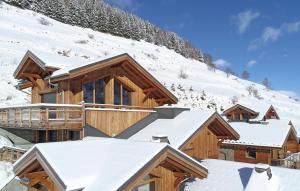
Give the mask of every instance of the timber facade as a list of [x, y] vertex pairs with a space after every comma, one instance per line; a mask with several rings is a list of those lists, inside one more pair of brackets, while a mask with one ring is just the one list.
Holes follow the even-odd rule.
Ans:
[[[84, 136], [84, 128], [87, 126], [99, 131], [103, 134], [110, 137], [116, 136], [153, 112], [153, 108], [165, 104], [177, 103], [177, 98], [172, 94], [132, 58], [127, 53], [76, 68], [67, 70], [67, 72], [55, 76], [55, 72], [60, 72], [59, 68], [48, 66], [46, 62], [33, 53], [28, 51], [25, 55], [14, 74], [15, 78], [20, 80], [19, 89], [31, 88], [31, 104], [15, 107], [0, 108], [0, 127], [7, 129], [24, 129], [33, 131], [31, 139], [33, 143], [51, 142], [82, 139]], [[65, 63], [58, 63], [62, 65]]]
[[[224, 153], [230, 153], [230, 156], [225, 156], [225, 159], [232, 160], [240, 162], [253, 163], [261, 163], [278, 166], [281, 166], [285, 159], [292, 154], [300, 151], [300, 146], [296, 131], [292, 123], [287, 123], [283, 126], [272, 126], [273, 122], [269, 124], [269, 121], [276, 120], [274, 121], [280, 120], [279, 116], [275, 109], [272, 105], [267, 109], [261, 112], [257, 112], [249, 108], [239, 104], [238, 104], [224, 111], [223, 115], [227, 118], [230, 124], [240, 123], [239, 126], [240, 131], [244, 130], [243, 129], [243, 123], [245, 124], [245, 128], [249, 128], [249, 133], [255, 134], [255, 130], [252, 126], [256, 126], [260, 124], [259, 128], [265, 128], [269, 129], [269, 133], [267, 135], [265, 131], [265, 136], [285, 136], [283, 144], [278, 142], [276, 147], [275, 145], [261, 145], [260, 143], [256, 142], [249, 143], [237, 142], [232, 143], [228, 142], [222, 143], [221, 148]], [[272, 134], [272, 128], [286, 128], [285, 126], [289, 126], [289, 130], [287, 134], [286, 131], [282, 131], [283, 135]], [[251, 127], [254, 129], [250, 133]], [[246, 135], [244, 135], [247, 139]]]

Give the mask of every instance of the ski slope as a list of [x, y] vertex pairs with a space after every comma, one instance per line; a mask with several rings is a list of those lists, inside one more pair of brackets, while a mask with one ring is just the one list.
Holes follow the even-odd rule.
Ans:
[[[24, 10], [2, 3], [0, 6], [0, 105], [9, 105], [25, 103], [30, 101], [28, 94], [14, 89], [17, 82], [13, 77], [13, 73], [21, 59], [27, 50], [36, 50], [54, 56], [60, 56], [65, 55], [80, 62], [91, 62], [112, 55], [127, 52], [176, 95], [179, 99], [179, 106], [187, 106], [198, 109], [219, 109], [229, 107], [232, 103], [232, 98], [237, 97], [240, 104], [244, 104], [251, 105], [254, 110], [259, 111], [267, 106], [271, 104], [277, 109], [280, 117], [288, 120], [292, 120], [295, 126], [300, 126], [300, 103], [291, 98], [285, 94], [267, 89], [261, 85], [232, 76], [227, 77], [225, 73], [218, 70], [214, 72], [209, 70], [205, 64], [195, 60], [187, 59], [172, 50], [142, 41], [136, 41], [106, 34], [87, 29], [64, 24], [56, 21], [34, 12], [28, 10]], [[246, 88], [251, 85], [258, 90], [259, 98], [249, 94]], [[179, 75], [181, 71], [188, 76], [186, 79], [180, 78]]]

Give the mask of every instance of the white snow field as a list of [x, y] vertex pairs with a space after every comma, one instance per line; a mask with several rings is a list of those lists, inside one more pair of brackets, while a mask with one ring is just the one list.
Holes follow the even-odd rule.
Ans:
[[[238, 97], [239, 103], [251, 105], [253, 109], [258, 111], [272, 103], [277, 110], [281, 118], [286, 118], [293, 121], [294, 125], [300, 124], [300, 103], [294, 100], [287, 95], [271, 90], [267, 90], [261, 85], [232, 76], [228, 78], [224, 72], [218, 70], [215, 72], [208, 70], [205, 64], [195, 60], [187, 59], [172, 50], [142, 41], [136, 41], [98, 32], [91, 30], [64, 24], [43, 16], [32, 11], [24, 10], [2, 3], [0, 9], [0, 105], [22, 104], [29, 101], [28, 95], [15, 89], [17, 82], [13, 77], [13, 73], [21, 59], [27, 50], [39, 51], [51, 56], [58, 56], [66, 55], [78, 62], [89, 63], [110, 55], [127, 52], [143, 66], [161, 82], [167, 86], [179, 99], [179, 106], [188, 106], [200, 109], [208, 109], [207, 106], [216, 103], [218, 110], [222, 107], [226, 108], [232, 104], [231, 101], [234, 96]], [[251, 85], [257, 90], [261, 98], [250, 95], [246, 89]], [[49, 21], [50, 25], [44, 25], [39, 22], [42, 17]], [[181, 70], [187, 74], [187, 78], [183, 79], [178, 76]]]

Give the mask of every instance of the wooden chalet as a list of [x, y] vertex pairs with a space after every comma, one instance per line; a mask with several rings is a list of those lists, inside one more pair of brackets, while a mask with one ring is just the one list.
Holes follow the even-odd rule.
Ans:
[[[207, 169], [195, 160], [166, 144], [153, 143], [147, 142], [133, 142], [133, 141], [108, 138], [103, 138], [96, 140], [86, 140], [58, 143], [37, 144], [28, 152], [15, 164], [14, 169], [15, 174], [20, 180], [20, 185], [26, 185], [31, 191], [44, 189], [53, 191], [64, 190], [104, 190], [109, 191], [122, 190], [144, 190], [155, 191], [180, 190], [181, 185], [190, 178], [197, 178], [201, 179], [206, 178], [208, 173]], [[103, 152], [97, 152], [97, 150], [107, 151], [104, 158]], [[5, 188], [11, 188], [9, 183]], [[65, 160], [60, 160], [62, 155]]]
[[296, 153], [300, 151], [299, 143], [296, 131], [293, 126], [289, 125], [288, 126], [288, 122], [280, 120], [276, 120], [272, 119], [265, 123], [254, 123], [256, 124], [238, 122], [230, 123], [233, 128], [239, 133], [240, 139], [236, 141], [232, 140], [224, 140], [221, 146], [221, 149], [224, 154], [223, 159], [236, 161], [240, 162], [255, 163], [263, 163], [273, 165], [281, 165], [287, 156], [288, 157], [291, 153]]
[[280, 119], [275, 109], [272, 105], [266, 108], [263, 108], [258, 112], [251, 109], [250, 108], [240, 104], [237, 104], [227, 109], [223, 112], [223, 115], [227, 118], [229, 122], [236, 122], [241, 121], [250, 122], [254, 122], [265, 121], [271, 119]]
[[22, 90], [29, 88], [31, 89], [31, 104], [19, 106], [13, 106], [4, 108], [0, 108], [0, 127], [29, 140], [34, 143], [62, 141], [69, 140], [77, 140], [84, 137], [84, 129], [87, 128], [91, 131], [95, 131], [109, 137], [113, 137], [119, 134], [142, 119], [153, 113], [153, 108], [161, 105], [177, 103], [177, 98], [171, 93], [148, 72], [131, 57], [127, 54], [123, 54], [103, 59], [93, 63], [82, 63], [60, 55], [52, 56], [37, 52], [28, 51], [23, 58], [13, 76], [20, 81], [18, 88]]
[[199, 160], [210, 158], [218, 159], [220, 154], [219, 150], [221, 144], [223, 140], [239, 140], [239, 135], [218, 113], [210, 111], [195, 111], [185, 110], [170, 118], [161, 118], [156, 120], [152, 123], [140, 130], [129, 138], [130, 140], [143, 141], [147, 141], [152, 140], [158, 137], [164, 138], [168, 140], [167, 142], [174, 147], [182, 151], [190, 156]]

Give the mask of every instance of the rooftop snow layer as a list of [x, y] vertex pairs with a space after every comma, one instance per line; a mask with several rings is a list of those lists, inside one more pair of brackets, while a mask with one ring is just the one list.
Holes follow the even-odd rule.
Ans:
[[[206, 191], [218, 191], [226, 189], [232, 191], [240, 191], [245, 190], [248, 184], [254, 168], [255, 164], [237, 162], [221, 160], [211, 159], [207, 159], [200, 163], [205, 165], [209, 170], [208, 178], [199, 180], [200, 179], [196, 179], [196, 181], [189, 183], [185, 189], [185, 191], [199, 191], [197, 190]], [[279, 186], [277, 189], [271, 191], [288, 191], [297, 190], [300, 186], [300, 171], [298, 170], [279, 167], [275, 167], [271, 166], [271, 172], [274, 177], [276, 177]], [[259, 187], [260, 185], [258, 181], [255, 190], [250, 190], [253, 191], [264, 190], [263, 187]]]
[[158, 119], [144, 128], [133, 136], [129, 138], [130, 140], [143, 141], [152, 141], [152, 136], [160, 135], [164, 135], [168, 136], [169, 142], [173, 147], [178, 148], [204, 124], [214, 113], [213, 111], [195, 110], [190, 111], [183, 111], [177, 116], [173, 119]]
[[[109, 138], [103, 138], [101, 139], [93, 139], [81, 141], [60, 142], [56, 143], [37, 144], [15, 164], [15, 166], [32, 151], [36, 149], [42, 154], [46, 161], [51, 167], [66, 186], [68, 190], [72, 190], [86, 188], [83, 190], [116, 190], [137, 172], [141, 169], [154, 157], [165, 148], [170, 146], [168, 144], [144, 142], [136, 142], [125, 140]], [[197, 161], [190, 159], [200, 165]]]
[[291, 129], [290, 125], [288, 125], [288, 121], [284, 120], [280, 120], [272, 119], [267, 121], [267, 124], [254, 124], [243, 122], [231, 122], [230, 124], [235, 131], [240, 135], [240, 139], [235, 141], [236, 140], [226, 140], [222, 143], [229, 144], [252, 145], [258, 146], [275, 147], [282, 147], [286, 138], [288, 134]]

